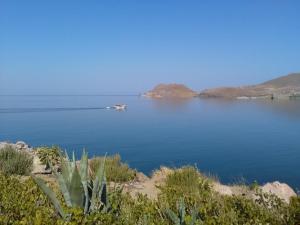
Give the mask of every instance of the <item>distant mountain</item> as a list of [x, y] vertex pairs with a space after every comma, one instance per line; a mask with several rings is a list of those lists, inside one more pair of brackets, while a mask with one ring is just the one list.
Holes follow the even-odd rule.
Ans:
[[284, 76], [256, 85], [239, 87], [223, 87], [205, 90], [200, 93], [199, 97], [209, 97], [232, 98], [238, 98], [242, 99], [253, 98], [287, 98], [300, 97], [300, 73], [295, 73]]
[[276, 88], [281, 88], [289, 86], [294, 87], [300, 87], [300, 73], [294, 73], [274, 79], [271, 80], [263, 83], [260, 85], [265, 85], [272, 86]]
[[197, 96], [199, 94], [182, 84], [160, 84], [156, 86], [152, 89], [152, 90], [145, 93], [144, 96], [152, 98], [189, 98]]

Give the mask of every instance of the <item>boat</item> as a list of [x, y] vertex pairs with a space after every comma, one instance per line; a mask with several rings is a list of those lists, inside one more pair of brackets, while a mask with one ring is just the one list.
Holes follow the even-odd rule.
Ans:
[[113, 108], [117, 110], [124, 110], [128, 107], [127, 106], [126, 104], [117, 104], [112, 107]]

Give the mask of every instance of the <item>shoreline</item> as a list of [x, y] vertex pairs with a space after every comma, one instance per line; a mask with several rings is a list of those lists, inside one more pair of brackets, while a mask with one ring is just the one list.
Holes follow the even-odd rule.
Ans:
[[[115, 185], [115, 184], [124, 186], [124, 191], [128, 193], [134, 198], [137, 194], [142, 194], [148, 196], [148, 198], [153, 200], [157, 199], [159, 192], [158, 186], [163, 185], [168, 176], [176, 171], [179, 171], [186, 166], [178, 168], [170, 168], [162, 166], [158, 169], [154, 170], [151, 176], [148, 176], [141, 172], [136, 170], [135, 178], [130, 181], [126, 182], [121, 182], [117, 183], [113, 182], [109, 185]], [[228, 196], [248, 196], [248, 198], [255, 198], [255, 194], [253, 190], [251, 190], [251, 185], [241, 184], [223, 184], [217, 180], [204, 175], [197, 169], [200, 175], [211, 181], [210, 182], [211, 186], [213, 190], [221, 195]], [[29, 145], [22, 141], [19, 141], [15, 143], [5, 142], [0, 142], [0, 152], [3, 147], [8, 145], [19, 151], [24, 151], [32, 155], [33, 159], [33, 169], [32, 174], [49, 177], [47, 178], [51, 180], [52, 175], [50, 170], [43, 164], [37, 154], [36, 148], [33, 148]], [[297, 196], [296, 192], [288, 184], [277, 181], [271, 181], [262, 185], [254, 184], [257, 187], [264, 193], [274, 194], [288, 204], [290, 198]]]

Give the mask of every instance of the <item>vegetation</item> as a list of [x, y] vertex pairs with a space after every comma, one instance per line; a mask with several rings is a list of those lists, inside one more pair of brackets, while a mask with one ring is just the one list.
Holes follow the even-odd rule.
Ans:
[[174, 173], [170, 174], [167, 178], [164, 186], [160, 187], [161, 191], [161, 195], [159, 196], [160, 202], [170, 203], [164, 207], [171, 207], [171, 209], [175, 211], [177, 206], [176, 205], [179, 197], [183, 198], [189, 208], [191, 208], [202, 205], [203, 201], [208, 201], [211, 194], [210, 180], [200, 174], [196, 168], [189, 166], [174, 171]]
[[[66, 154], [66, 159], [61, 156], [61, 173], [59, 173], [52, 169], [59, 185], [59, 189], [64, 198], [65, 204], [69, 207], [75, 208], [78, 207], [83, 209], [85, 214], [91, 213], [97, 211], [102, 211], [107, 212], [110, 206], [109, 205], [107, 195], [107, 187], [104, 168], [105, 166], [105, 156], [102, 162], [99, 166], [96, 173], [94, 180], [90, 179], [88, 171], [88, 157], [87, 153], [83, 152], [79, 167], [77, 167], [74, 152], [72, 160], [69, 159], [68, 154]], [[43, 191], [49, 198], [57, 211], [62, 218], [67, 219], [68, 215], [64, 211], [53, 190], [47, 186], [45, 182], [40, 178], [32, 176], [34, 180]], [[51, 162], [49, 167], [52, 167]]]
[[6, 146], [0, 150], [0, 170], [3, 174], [8, 175], [29, 175], [32, 170], [33, 162], [33, 158], [28, 153], [19, 151], [10, 146]]
[[48, 147], [44, 146], [46, 147], [41, 147], [37, 148], [37, 154], [39, 158], [44, 165], [46, 165], [46, 169], [50, 168], [50, 163], [54, 166], [58, 166], [60, 165], [60, 161], [62, 153], [62, 152], [61, 148], [57, 146]]
[[40, 191], [38, 187], [31, 178], [22, 181], [14, 177], [10, 177], [0, 174], [0, 224], [48, 224], [49, 221], [56, 220], [57, 217], [53, 208], [45, 195]]
[[300, 197], [292, 198], [290, 204], [286, 204], [275, 196], [263, 193], [254, 185], [256, 195], [255, 199], [244, 196], [221, 196], [211, 188], [212, 180], [204, 176], [194, 167], [184, 167], [176, 170], [168, 175], [164, 184], [160, 188], [160, 193], [157, 200], [152, 200], [140, 194], [135, 197], [121, 191], [121, 189], [116, 190], [111, 187], [106, 187], [106, 173], [109, 160], [104, 157], [94, 177], [90, 176], [87, 165], [88, 161], [87, 154], [83, 153], [81, 161], [76, 163], [74, 157], [70, 160], [66, 154], [66, 159], [61, 158], [61, 172], [54, 171], [55, 182], [43, 175], [44, 180], [39, 177], [34, 176], [24, 179], [0, 174], [0, 224], [31, 224], [69, 225], [73, 224], [94, 225], [136, 225], [198, 225], [202, 224], [213, 225], [236, 225], [240, 224], [251, 225], [255, 224], [294, 225], [300, 224]]
[[169, 209], [166, 210], [167, 215], [168, 215], [172, 222], [176, 225], [194, 225], [196, 222], [197, 218], [197, 214], [196, 209], [193, 209], [190, 217], [186, 218], [186, 213], [184, 200], [181, 198], [178, 204], [178, 212], [179, 216], [176, 215], [176, 213]]
[[[126, 164], [122, 162], [121, 163], [121, 158], [119, 154], [117, 154], [106, 158], [106, 163], [105, 170], [107, 178], [108, 181], [119, 182], [125, 182], [130, 181], [134, 179], [136, 175], [136, 171], [132, 169]], [[103, 157], [96, 157], [91, 160], [90, 161], [90, 166], [92, 174], [92, 176], [95, 176], [96, 172], [99, 167], [99, 166], [103, 160]]]

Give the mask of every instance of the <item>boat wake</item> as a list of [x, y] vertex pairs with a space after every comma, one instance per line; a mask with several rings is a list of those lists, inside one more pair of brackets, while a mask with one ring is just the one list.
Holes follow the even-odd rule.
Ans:
[[68, 111], [73, 111], [90, 110], [98, 110], [107, 109], [107, 107], [56, 107], [52, 108], [0, 108], [0, 113], [21, 113], [38, 112], [51, 112]]

